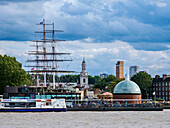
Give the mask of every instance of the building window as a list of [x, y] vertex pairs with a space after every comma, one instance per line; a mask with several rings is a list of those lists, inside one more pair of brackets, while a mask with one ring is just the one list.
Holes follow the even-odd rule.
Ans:
[[167, 92], [167, 88], [166, 86], [166, 90]]
[[156, 91], [158, 91], [158, 88], [156, 88]]
[[83, 83], [87, 82], [85, 81], [87, 80], [83, 79]]
[[170, 97], [170, 93], [169, 91], [169, 95]]
[[162, 82], [162, 86], [164, 86], [164, 82]]
[[161, 87], [159, 87], [159, 91], [161, 91]]
[[168, 85], [166, 81], [166, 87]]
[[159, 97], [161, 94], [161, 92], [159, 92]]
[[162, 92], [162, 95], [164, 95], [164, 92]]
[[168, 95], [167, 91], [166, 93], [166, 97]]
[[153, 91], [155, 91], [155, 88], [153, 88]]
[[162, 91], [164, 91], [164, 87], [163, 86]]

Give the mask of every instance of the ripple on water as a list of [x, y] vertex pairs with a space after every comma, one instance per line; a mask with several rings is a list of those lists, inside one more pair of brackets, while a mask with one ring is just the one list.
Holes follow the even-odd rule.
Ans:
[[110, 128], [114, 127], [116, 128], [125, 127], [129, 128], [144, 127], [156, 128], [157, 127], [169, 128], [170, 123], [170, 110], [166, 110], [162, 111], [160, 111], [154, 112], [156, 111], [151, 112], [143, 111], [127, 111], [121, 112], [117, 111], [107, 112], [62, 112], [54, 113], [56, 112], [42, 113], [0, 113], [0, 127], [4, 128], [8, 128], [13, 127], [13, 128], [18, 127], [22, 128], [29, 127], [39, 127], [43, 128], [47, 127], [56, 128], [74, 128], [72, 127], [79, 128], [85, 128], [89, 127], [96, 128]]

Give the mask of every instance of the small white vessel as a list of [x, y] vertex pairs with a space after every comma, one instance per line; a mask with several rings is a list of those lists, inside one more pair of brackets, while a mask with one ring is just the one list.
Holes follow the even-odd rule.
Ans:
[[0, 112], [57, 112], [64, 111], [68, 110], [66, 108], [65, 99], [0, 99]]

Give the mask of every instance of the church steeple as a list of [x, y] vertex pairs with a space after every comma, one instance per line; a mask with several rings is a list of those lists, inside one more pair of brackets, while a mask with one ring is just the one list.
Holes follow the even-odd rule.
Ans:
[[89, 88], [88, 83], [88, 74], [86, 70], [86, 64], [85, 57], [83, 54], [82, 68], [82, 72], [80, 74], [80, 86], [85, 88]]
[[85, 56], [83, 54], [83, 58], [82, 67], [82, 72], [86, 72], [86, 67]]

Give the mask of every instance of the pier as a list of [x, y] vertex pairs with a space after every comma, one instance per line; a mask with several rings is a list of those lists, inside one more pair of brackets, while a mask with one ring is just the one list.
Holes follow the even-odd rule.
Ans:
[[[67, 111], [163, 111], [163, 107], [162, 107], [158, 104], [157, 104], [150, 99], [135, 100], [131, 99], [89, 99], [87, 100], [66, 100]], [[132, 100], [134, 103], [134, 101], [136, 102], [135, 104], [131, 104]]]

